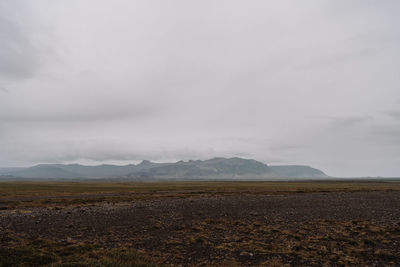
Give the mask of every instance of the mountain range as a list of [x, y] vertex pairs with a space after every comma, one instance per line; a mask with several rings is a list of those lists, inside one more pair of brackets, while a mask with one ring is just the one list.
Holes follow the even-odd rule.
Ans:
[[328, 176], [320, 170], [308, 166], [298, 165], [290, 165], [270, 166], [261, 162], [251, 159], [236, 158], [214, 158], [206, 160], [198, 160], [180, 161], [173, 163], [157, 163], [145, 160], [138, 164], [131, 164], [122, 166], [114, 165], [108, 165], [88, 166], [77, 164], [42, 164], [30, 167], [22, 168], [0, 168], [0, 177], [7, 178], [57, 179], [112, 179], [139, 180], [143, 181], [150, 180], [177, 179], [183, 180], [188, 179], [244, 179], [281, 178], [327, 178]]

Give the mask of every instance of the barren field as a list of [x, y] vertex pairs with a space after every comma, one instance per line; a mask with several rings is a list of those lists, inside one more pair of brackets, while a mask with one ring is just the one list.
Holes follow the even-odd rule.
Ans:
[[0, 188], [0, 266], [325, 266], [400, 266], [400, 182], [208, 182], [144, 183], [56, 183], [42, 182], [30, 183], [2, 182]]

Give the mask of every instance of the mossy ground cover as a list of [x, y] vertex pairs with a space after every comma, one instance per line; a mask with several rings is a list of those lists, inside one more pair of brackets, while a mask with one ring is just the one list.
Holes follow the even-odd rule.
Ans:
[[100, 267], [104, 266], [121, 267], [152, 267], [157, 265], [149, 263], [150, 260], [145, 258], [141, 253], [131, 248], [118, 248], [106, 249], [92, 244], [60, 242], [56, 242], [43, 239], [30, 240], [26, 240], [20, 237], [11, 236], [6, 234], [2, 236], [2, 245], [0, 248], [0, 266], [4, 267], [15, 266], [44, 266], [61, 267], [96, 266]]

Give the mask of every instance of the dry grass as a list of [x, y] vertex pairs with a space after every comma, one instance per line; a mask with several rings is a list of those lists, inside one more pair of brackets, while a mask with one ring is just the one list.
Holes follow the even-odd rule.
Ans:
[[[270, 225], [263, 223], [249, 223], [244, 221], [220, 220], [198, 221], [189, 228], [184, 228], [159, 244], [164, 249], [160, 255], [155, 251], [145, 253], [131, 248], [134, 244], [119, 245], [115, 248], [105, 248], [98, 245], [64, 241], [58, 242], [41, 239], [33, 240], [25, 240], [13, 234], [2, 234], [2, 245], [0, 249], [0, 266], [133, 266], [179, 265], [183, 263], [189, 266], [340, 266], [366, 266], [372, 263], [382, 263], [386, 266], [396, 266], [398, 262], [398, 251], [392, 244], [400, 239], [399, 227], [392, 228], [367, 221], [311, 221], [307, 223], [297, 223], [293, 225]], [[197, 262], [191, 262], [188, 257], [193, 250], [197, 252]], [[164, 259], [170, 259], [167, 264]], [[209, 255], [213, 258], [210, 262]]]
[[20, 238], [12, 237], [8, 237], [8, 242], [3, 241], [0, 250], [0, 267], [17, 266], [36, 266], [63, 267], [94, 266], [133, 267], [151, 267], [156, 265], [148, 263], [149, 261], [142, 253], [130, 248], [123, 248], [105, 249], [96, 245], [86, 244], [71, 244], [64, 242], [57, 242], [41, 239], [33, 240], [24, 240]]
[[384, 181], [380, 182], [354, 181], [345, 182], [337, 181], [315, 182], [308, 181], [300, 182], [233, 182], [229, 181], [223, 182], [135, 182], [129, 183], [107, 182], [0, 182], [0, 197], [21, 196], [54, 196], [80, 194], [109, 193], [125, 193], [129, 192], [142, 193], [188, 192], [194, 193], [199, 192], [239, 192], [244, 193], [248, 192], [253, 193], [269, 193], [294, 192], [298, 193], [305, 192], [366, 191], [375, 191], [400, 190], [400, 181]]
[[306, 181], [302, 182], [226, 182], [136, 182], [128, 183], [106, 182], [0, 182], [0, 209], [10, 208], [44, 206], [90, 205], [97, 203], [108, 202], [113, 203], [130, 201], [140, 199], [177, 198], [183, 198], [197, 196], [228, 195], [237, 194], [264, 194], [268, 195], [277, 194], [307, 193], [322, 192], [347, 192], [370, 191], [400, 191], [400, 181], [371, 182], [365, 181], [358, 182], [354, 181], [343, 182], [339, 181], [313, 182]]

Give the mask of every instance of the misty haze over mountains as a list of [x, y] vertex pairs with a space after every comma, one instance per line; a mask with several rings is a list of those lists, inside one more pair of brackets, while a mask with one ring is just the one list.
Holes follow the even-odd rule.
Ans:
[[91, 165], [110, 164], [125, 165], [145, 159], [161, 162], [219, 157], [239, 157], [252, 158], [272, 164], [288, 164], [295, 163], [317, 166], [335, 177], [385, 176], [390, 177], [400, 176], [400, 26], [400, 0], [376, 1], [319, 0], [303, 1], [249, 1], [231, 0], [209, 1], [133, 1], [129, 0], [101, 1], [1, 0], [0, 6], [0, 167], [32, 166], [39, 163], [77, 163]]
[[214, 158], [207, 160], [198, 160], [180, 161], [173, 163], [156, 163], [146, 160], [136, 165], [132, 164], [123, 166], [111, 165], [86, 166], [78, 164], [42, 164], [31, 167], [23, 168], [6, 168], [0, 169], [0, 177], [7, 178], [57, 179], [122, 179], [146, 181], [168, 179], [190, 180], [197, 179], [243, 179], [284, 178], [327, 178], [328, 176], [320, 170], [308, 166], [296, 165], [292, 165], [270, 166], [261, 162], [251, 159], [236, 158]]

